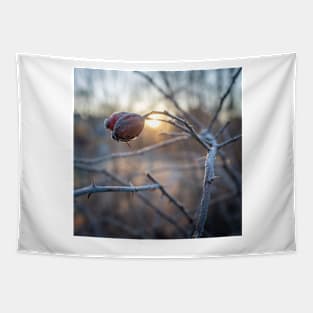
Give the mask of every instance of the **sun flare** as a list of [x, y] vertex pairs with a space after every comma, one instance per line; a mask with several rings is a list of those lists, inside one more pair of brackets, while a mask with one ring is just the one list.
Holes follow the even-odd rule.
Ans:
[[145, 120], [145, 124], [152, 128], [156, 128], [160, 126], [161, 125], [161, 121], [157, 120], [158, 119], [162, 117], [157, 114], [153, 114], [148, 117], [150, 118]]

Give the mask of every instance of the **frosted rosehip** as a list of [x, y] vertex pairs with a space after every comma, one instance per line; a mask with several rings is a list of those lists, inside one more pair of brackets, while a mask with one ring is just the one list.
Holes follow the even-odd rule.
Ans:
[[126, 112], [116, 112], [112, 114], [111, 115], [109, 118], [105, 119], [104, 124], [104, 126], [112, 131], [113, 131], [116, 121], [121, 117], [126, 114], [129, 114]]
[[[142, 131], [144, 127], [144, 122], [145, 120], [141, 115], [133, 113], [127, 113], [125, 114], [121, 114], [117, 120], [115, 121], [112, 133], [112, 138], [115, 140], [120, 141], [127, 142], [139, 136], [139, 135]], [[121, 112], [124, 113], [126, 112]]]

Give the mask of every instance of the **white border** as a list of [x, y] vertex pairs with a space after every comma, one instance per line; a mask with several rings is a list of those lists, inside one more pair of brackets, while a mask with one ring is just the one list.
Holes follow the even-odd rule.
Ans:
[[[252, 236], [251, 229], [245, 236], [244, 217], [243, 220], [243, 236], [239, 237], [239, 244], [234, 237], [205, 238], [195, 240], [191, 239], [158, 241], [148, 240], [140, 241], [128, 239], [116, 239], [84, 237], [67, 238], [66, 232], [56, 236], [53, 222], [45, 223], [45, 227], [49, 228], [51, 223], [51, 229], [45, 229], [45, 235], [36, 233], [25, 217], [27, 213], [36, 219], [39, 215], [34, 213], [32, 206], [20, 206], [19, 250], [23, 251], [43, 253], [51, 253], [61, 255], [106, 257], [149, 258], [186, 258], [216, 256], [222, 256], [227, 255], [232, 256], [246, 254], [252, 255], [277, 252], [289, 252], [295, 250], [295, 243], [293, 227], [288, 224], [288, 219], [280, 223], [281, 233], [275, 234], [275, 239], [265, 245], [255, 242], [247, 244], [243, 237]], [[254, 77], [262, 74], [263, 67], [274, 68], [288, 64], [294, 65], [288, 74], [294, 86], [293, 72], [294, 68], [295, 54], [274, 55], [263, 57], [227, 59], [222, 60], [162, 61], [143, 62], [111, 60], [94, 60], [26, 54], [17, 54], [18, 77], [20, 154], [20, 188], [22, 188], [23, 173], [23, 162], [28, 162], [24, 153], [23, 144], [27, 147], [35, 143], [35, 136], [42, 140], [40, 133], [32, 131], [25, 135], [22, 131], [22, 123], [23, 119], [22, 110], [32, 111], [33, 114], [37, 114], [36, 106], [44, 104], [39, 102], [29, 94], [23, 96], [23, 91], [28, 90], [30, 85], [39, 92], [48, 84], [44, 76], [37, 77], [29, 72], [37, 66], [44, 67], [47, 73], [56, 66], [64, 65], [64, 73], [59, 75], [66, 80], [71, 78], [68, 70], [78, 67], [83, 67], [104, 69], [131, 70], [137, 69], [144, 70], [165, 70], [209, 69], [231, 67], [243, 67], [243, 73], [248, 67], [250, 74], [252, 70]], [[284, 209], [284, 213], [288, 213], [289, 222], [293, 218], [294, 202], [292, 198], [293, 205]], [[287, 75], [282, 73], [278, 79], [272, 79], [271, 84], [278, 84]], [[257, 63], [262, 62], [262, 69], [257, 69]], [[28, 79], [23, 79], [23, 74], [28, 71]], [[294, 108], [294, 94], [292, 89], [293, 100], [290, 105]], [[245, 95], [243, 89], [243, 113]], [[27, 139], [26, 143], [22, 140], [23, 134]], [[243, 217], [245, 216], [244, 209], [244, 195], [243, 198]], [[42, 215], [42, 222], [46, 221], [46, 216]], [[243, 139], [243, 150], [245, 143], [245, 133]], [[127, 253], [131, 245], [132, 253]], [[243, 76], [242, 85], [247, 77]], [[54, 95], [60, 95], [60, 90]], [[71, 127], [71, 122], [65, 128]], [[78, 253], [72, 253], [73, 248]], [[58, 134], [56, 129], [57, 137], [63, 134]], [[67, 123], [65, 118], [62, 123]], [[277, 144], [273, 141], [273, 147]], [[254, 78], [250, 77], [248, 82]]]

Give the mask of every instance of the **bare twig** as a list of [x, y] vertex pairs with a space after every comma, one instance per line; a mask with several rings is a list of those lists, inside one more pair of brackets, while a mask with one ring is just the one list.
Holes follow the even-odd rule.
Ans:
[[[189, 134], [194, 137], [195, 140], [199, 143], [207, 150], [211, 149], [210, 148], [208, 144], [204, 141], [189, 123], [185, 120], [172, 114], [167, 111], [152, 111], [148, 113], [143, 115], [144, 118], [148, 118], [149, 116], [150, 115], [155, 114], [164, 115], [169, 117], [175, 120], [185, 126], [186, 129], [188, 129]], [[166, 120], [161, 120], [164, 122], [169, 122]], [[170, 122], [171, 124], [173, 123], [171, 122]]]
[[100, 163], [109, 160], [120, 158], [133, 157], [145, 154], [145, 153], [153, 151], [157, 149], [162, 148], [180, 141], [186, 140], [190, 138], [190, 136], [186, 135], [182, 135], [182, 136], [169, 139], [153, 145], [148, 146], [138, 150], [134, 151], [118, 153], [108, 154], [95, 158], [88, 159], [86, 158], [75, 159], [75, 163], [92, 164]]
[[143, 72], [137, 71], [133, 72], [141, 76], [146, 79], [149, 83], [161, 93], [164, 97], [172, 102], [177, 110], [187, 119], [193, 123], [194, 125], [200, 129], [202, 128], [202, 126], [200, 122], [192, 115], [183, 110], [177, 101], [174, 97], [173, 94], [167, 92], [156, 83], [150, 76]]
[[145, 117], [145, 119], [152, 120], [154, 120], [167, 123], [170, 124], [175, 127], [180, 129], [185, 132], [188, 132], [188, 129], [172, 120], [166, 120], [159, 118], [151, 118], [148, 116], [149, 117]]
[[239, 68], [235, 74], [233, 76], [229, 86], [228, 87], [225, 92], [220, 99], [217, 109], [209, 125], [208, 129], [211, 130], [218, 117], [219, 114], [223, 106], [225, 100], [230, 93], [232, 88], [235, 83], [237, 78], [241, 72], [242, 68]]
[[221, 158], [223, 165], [222, 165], [224, 169], [230, 178], [231, 178], [234, 183], [236, 187], [238, 193], [241, 188], [241, 183], [239, 178], [235, 171], [230, 167], [229, 166], [227, 162], [226, 157], [223, 151], [222, 150], [218, 150], [218, 153]]
[[183, 135], [183, 133], [181, 132], [163, 132], [159, 133], [160, 136], [164, 136], [175, 137]]
[[173, 96], [173, 92], [172, 87], [168, 78], [167, 73], [168, 72], [162, 71], [161, 70], [160, 75], [161, 75], [166, 86], [169, 92], [168, 94], [172, 96]]
[[219, 136], [223, 134], [223, 133], [227, 128], [230, 124], [230, 121], [228, 121], [216, 132], [215, 137], [215, 139], [218, 139]]
[[218, 143], [218, 148], [221, 148], [240, 139], [243, 136], [241, 135], [237, 135], [233, 137], [228, 139], [223, 142], [219, 144]]
[[151, 203], [148, 197], [140, 193], [136, 193], [136, 194], [143, 202], [144, 203], [148, 205], [152, 208], [164, 219], [169, 223], [173, 225], [184, 237], [188, 237], [188, 234], [185, 229], [180, 226], [176, 221], [175, 219], [170, 216], [166, 214], [161, 210], [157, 207]]
[[183, 214], [187, 219], [190, 224], [193, 224], [193, 220], [192, 217], [188, 214], [187, 210], [175, 197], [168, 193], [168, 192], [163, 185], [154, 178], [151, 174], [147, 173], [147, 177], [154, 183], [160, 186], [159, 187], [159, 188], [163, 195], [167, 197], [171, 203], [173, 203]]
[[79, 188], [74, 190], [74, 197], [78, 197], [86, 194], [90, 195], [94, 193], [111, 192], [134, 192], [152, 190], [159, 189], [161, 185], [155, 184], [139, 186], [99, 186], [95, 184], [91, 184], [91, 185], [85, 187]]

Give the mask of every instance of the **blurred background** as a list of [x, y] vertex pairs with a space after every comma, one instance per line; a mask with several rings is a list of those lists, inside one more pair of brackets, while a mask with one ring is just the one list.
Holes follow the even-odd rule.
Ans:
[[[131, 152], [169, 139], [180, 130], [170, 125], [156, 120], [146, 120], [142, 134], [128, 145], [111, 139], [111, 132], [104, 128], [104, 120], [114, 112], [125, 111], [143, 114], [153, 110], [165, 110], [178, 115], [174, 105], [147, 80], [137, 73], [129, 71], [114, 71], [78, 68], [74, 72], [75, 97], [74, 118], [74, 160], [85, 159], [92, 159], [105, 155], [122, 152]], [[118, 238], [159, 239], [171, 239], [186, 238], [191, 233], [193, 226], [187, 218], [159, 190], [136, 193], [100, 193], [74, 198], [74, 235]], [[186, 209], [192, 218], [200, 205], [206, 152], [195, 140], [190, 138], [137, 156], [108, 159], [93, 166], [93, 170], [87, 170], [74, 161], [74, 188], [81, 188], [94, 182], [98, 185], [121, 185], [121, 181], [125, 184], [141, 185], [151, 183], [146, 176], [147, 172], [151, 173]], [[231, 83], [234, 75], [239, 69], [229, 69], [186, 71], [145, 72], [161, 88], [171, 94], [183, 109], [200, 121], [204, 128], [208, 126], [221, 98]], [[216, 160], [216, 178], [213, 184], [212, 198], [204, 236], [208, 237], [241, 235], [241, 139], [233, 144], [223, 148], [224, 157], [218, 156]], [[240, 73], [229, 93], [212, 131], [214, 135], [228, 120], [231, 124], [219, 139], [220, 142], [230, 137], [241, 133], [241, 74]]]

